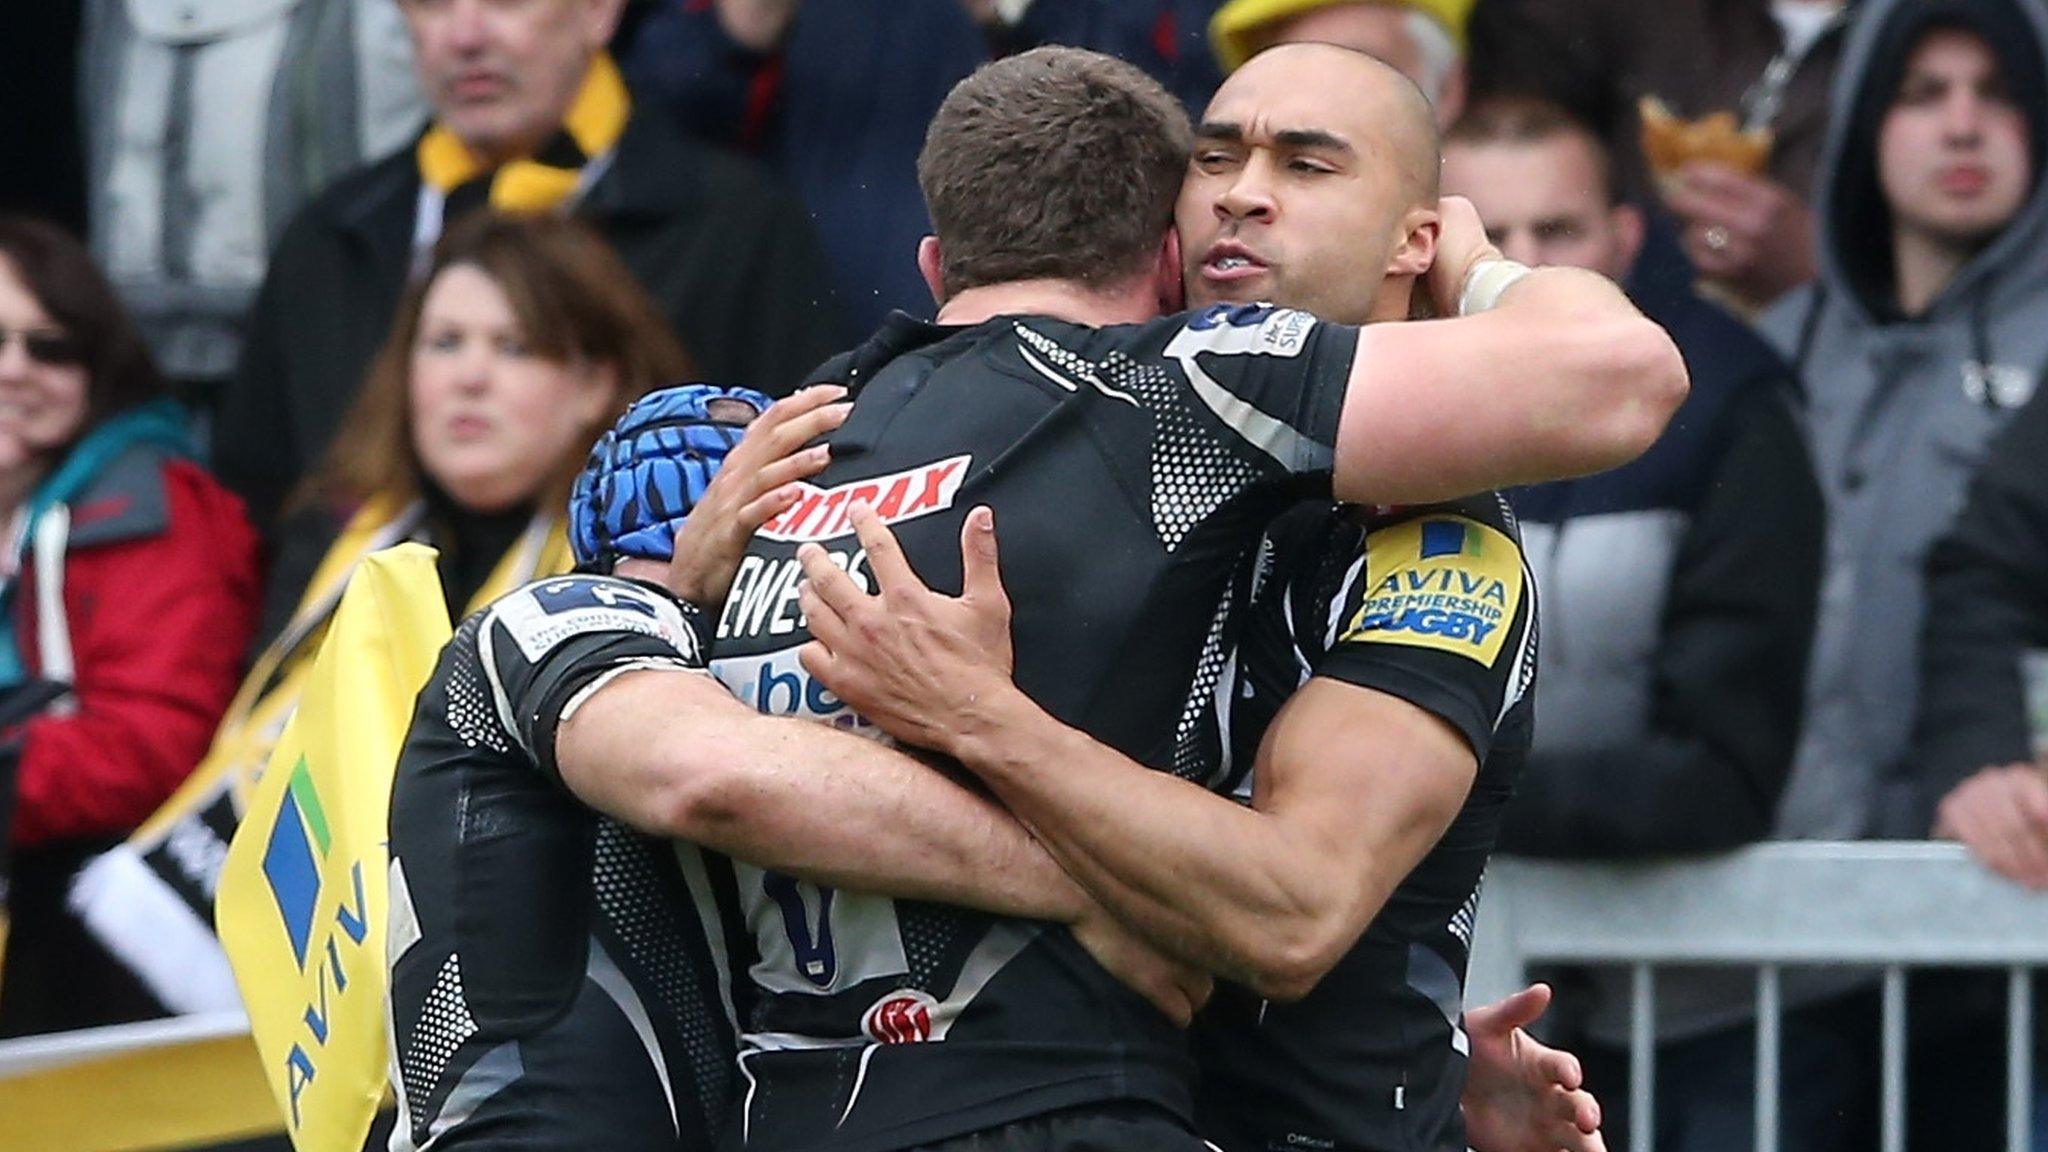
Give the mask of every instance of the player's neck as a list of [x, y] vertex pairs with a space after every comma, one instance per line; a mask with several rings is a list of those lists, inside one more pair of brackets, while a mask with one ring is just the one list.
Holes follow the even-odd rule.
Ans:
[[1037, 315], [1093, 326], [1143, 322], [1160, 316], [1159, 299], [1148, 284], [1137, 282], [1093, 288], [1072, 281], [1041, 279], [975, 287], [956, 293], [939, 308], [937, 321], [946, 325], [974, 325], [1000, 315]]

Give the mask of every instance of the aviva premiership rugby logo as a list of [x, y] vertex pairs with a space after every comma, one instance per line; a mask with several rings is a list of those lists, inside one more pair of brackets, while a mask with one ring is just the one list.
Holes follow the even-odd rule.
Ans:
[[262, 871], [298, 967], [306, 1002], [285, 1065], [294, 1128], [299, 1127], [301, 1095], [316, 1079], [332, 1032], [334, 999], [347, 992], [368, 933], [368, 913], [362, 862], [350, 860], [347, 879], [328, 917], [322, 917], [322, 897], [334, 844], [330, 821], [304, 756], [294, 764], [263, 854]]
[[1369, 584], [1363, 602], [1342, 639], [1351, 642], [1384, 643], [1436, 649], [1465, 656], [1491, 668], [1498, 658], [1523, 594], [1522, 556], [1514, 541], [1496, 529], [1464, 517], [1438, 516], [1397, 524], [1368, 535], [1366, 568]]

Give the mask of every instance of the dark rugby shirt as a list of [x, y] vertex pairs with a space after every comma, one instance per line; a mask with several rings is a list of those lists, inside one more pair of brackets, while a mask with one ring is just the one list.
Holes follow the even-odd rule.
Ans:
[[646, 1152], [701, 1152], [712, 1147], [733, 1093], [732, 1017], [708, 937], [721, 931], [716, 894], [721, 873], [730, 892], [730, 870], [713, 857], [637, 834], [584, 808], [553, 779], [554, 731], [567, 705], [604, 676], [627, 667], [703, 665], [683, 607], [659, 589], [619, 579], [579, 575], [539, 581], [511, 593], [461, 624], [422, 692], [397, 770], [391, 813], [391, 993], [400, 1116], [391, 1147], [532, 1150], [588, 1147]]
[[1303, 506], [1277, 524], [1268, 539], [1224, 714], [1240, 797], [1250, 797], [1249, 767], [1267, 728], [1289, 696], [1314, 675], [1390, 693], [1446, 720], [1469, 742], [1481, 766], [1464, 806], [1439, 842], [1399, 885], [1356, 945], [1304, 1000], [1269, 1004], [1242, 987], [1222, 984], [1192, 1031], [1200, 1075], [1198, 1129], [1226, 1152], [1450, 1152], [1466, 1148], [1459, 1105], [1468, 1043], [1461, 1027], [1463, 988], [1480, 879], [1531, 739], [1535, 660], [1534, 595], [1512, 514], [1497, 493], [1445, 504], [1375, 513], [1349, 507]]
[[[1234, 574], [1271, 518], [1300, 498], [1327, 497], [1337, 423], [1357, 334], [1299, 313], [1249, 305], [1100, 330], [1040, 317], [1003, 317], [960, 329], [896, 319], [873, 340], [816, 374], [856, 386], [854, 412], [832, 439], [833, 460], [797, 505], [756, 535], [720, 618], [712, 668], [739, 698], [761, 709], [862, 729], [863, 722], [805, 674], [796, 657], [808, 635], [796, 601], [798, 546], [815, 541], [843, 568], [867, 576], [846, 509], [866, 501], [892, 526], [915, 569], [937, 589], [958, 592], [960, 521], [977, 504], [993, 507], [1010, 598], [1018, 684], [1051, 713], [1146, 764], [1211, 785], [1219, 781], [1213, 699], [1233, 638]], [[1099, 968], [1062, 927], [826, 889], [737, 863], [742, 904], [761, 959], [750, 971], [758, 1006], [742, 1026], [740, 1134], [751, 1148], [876, 1150], [909, 1147], [1055, 1110], [1109, 1099], [1151, 1101], [1187, 1116], [1191, 1104], [1185, 1036]]]

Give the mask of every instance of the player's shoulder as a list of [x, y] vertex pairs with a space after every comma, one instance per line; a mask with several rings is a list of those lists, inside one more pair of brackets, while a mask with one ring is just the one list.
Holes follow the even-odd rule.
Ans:
[[1289, 358], [1304, 355], [1311, 347], [1310, 336], [1325, 323], [1309, 313], [1264, 303], [1220, 304], [1199, 310], [1177, 313], [1139, 324], [1115, 326], [1101, 330], [1105, 337], [1132, 348], [1171, 358], [1257, 355]]
[[580, 637], [627, 633], [653, 637], [674, 648], [683, 657], [702, 660], [701, 625], [696, 608], [658, 586], [617, 576], [577, 573], [533, 581], [500, 597], [478, 614], [478, 626], [496, 646], [500, 639], [509, 640], [526, 662], [538, 662], [564, 643]]

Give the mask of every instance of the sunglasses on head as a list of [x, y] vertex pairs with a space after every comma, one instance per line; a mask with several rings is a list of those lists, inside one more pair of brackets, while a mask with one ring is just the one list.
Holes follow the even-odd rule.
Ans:
[[45, 366], [75, 366], [84, 360], [84, 350], [77, 340], [63, 333], [33, 329], [11, 329], [0, 325], [0, 352], [16, 339], [20, 339], [29, 358]]

